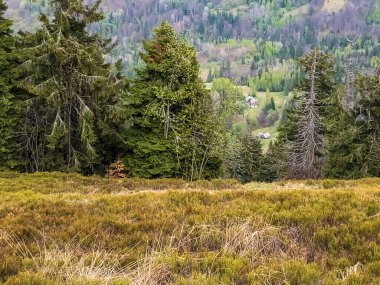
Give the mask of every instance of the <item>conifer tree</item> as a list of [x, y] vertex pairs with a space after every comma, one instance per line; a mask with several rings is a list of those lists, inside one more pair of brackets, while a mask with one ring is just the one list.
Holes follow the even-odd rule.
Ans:
[[345, 96], [343, 96], [342, 100], [343, 108], [348, 111], [353, 109], [356, 103], [355, 92], [355, 80], [356, 72], [355, 68], [356, 60], [354, 48], [356, 44], [356, 42], [352, 41], [350, 41], [348, 54], [346, 59], [345, 66]]
[[207, 82], [210, 83], [213, 81], [213, 76], [212, 71], [210, 68], [208, 74], [207, 78]]
[[241, 170], [244, 164], [243, 159], [241, 154], [243, 153], [243, 146], [240, 139], [236, 136], [231, 136], [227, 141], [224, 152], [222, 153], [224, 154], [223, 159], [224, 168], [226, 177], [236, 179], [240, 181], [241, 181], [241, 175], [240, 177]]
[[80, 0], [51, 0], [51, 4], [54, 18], [50, 19], [47, 15], [41, 15], [42, 27], [34, 33], [25, 36], [24, 42], [27, 47], [23, 49], [24, 63], [17, 68], [22, 80], [22, 86], [33, 96], [29, 101], [24, 126], [24, 134], [25, 156], [27, 160], [27, 167], [29, 171], [53, 170], [83, 170], [88, 169], [92, 171], [94, 167], [105, 159], [107, 142], [116, 137], [111, 124], [116, 123], [120, 115], [120, 110], [117, 105], [120, 100], [117, 90], [117, 86], [123, 83], [117, 71], [104, 61], [104, 54], [109, 51], [109, 42], [87, 32], [86, 26], [102, 19], [102, 15], [98, 11], [100, 0], [91, 6], [86, 5]]
[[334, 91], [333, 74], [334, 74], [333, 63], [331, 59], [331, 55], [328, 55], [319, 50], [314, 50], [298, 60], [307, 73], [307, 77], [301, 82], [299, 89], [304, 95], [303, 99], [300, 103], [291, 123], [294, 132], [292, 137], [287, 137], [286, 145], [287, 159], [287, 175], [291, 178], [320, 178], [324, 159], [325, 137], [325, 120], [328, 113], [327, 109], [327, 100]]
[[15, 41], [12, 35], [12, 21], [3, 17], [7, 7], [3, 0], [0, 0], [0, 169], [16, 168], [20, 163], [18, 157], [19, 151], [19, 147], [17, 143], [17, 133], [19, 125], [19, 112], [20, 114], [19, 103], [14, 94], [14, 78], [12, 70], [15, 66], [15, 58], [13, 54]]
[[267, 104], [266, 104], [263, 110], [263, 111], [267, 113], [268, 111], [272, 110], [276, 110], [276, 105], [274, 100], [272, 96], [270, 100]]
[[289, 177], [289, 156], [288, 147], [290, 142], [296, 141], [297, 137], [298, 127], [298, 122], [301, 115], [300, 113], [301, 97], [299, 93], [295, 93], [294, 97], [289, 100], [286, 105], [280, 121], [279, 132], [278, 136], [276, 140], [270, 144], [267, 153], [266, 160], [273, 163], [267, 164], [270, 172], [273, 173], [272, 177], [273, 179], [277, 178], [282, 179]]
[[358, 120], [364, 136], [366, 138], [363, 142], [367, 149], [365, 158], [366, 160], [365, 167], [367, 170], [367, 175], [380, 177], [380, 66], [371, 73], [367, 75], [363, 74], [359, 75], [357, 79], [356, 84], [359, 94], [359, 99], [358, 103], [359, 107], [358, 111]]
[[366, 140], [361, 131], [361, 129], [357, 123], [355, 112], [349, 108], [347, 108], [346, 102], [342, 99], [347, 96], [346, 89], [342, 85], [331, 98], [330, 102], [331, 104], [327, 118], [326, 127], [326, 139], [327, 141], [325, 161], [323, 169], [323, 176], [325, 177], [343, 179], [353, 179], [363, 177], [365, 175], [365, 148], [363, 144]]
[[275, 153], [276, 148], [275, 143], [276, 142], [270, 141], [267, 151], [263, 154], [263, 158], [260, 169], [260, 181], [267, 182], [272, 182], [276, 180], [281, 177], [280, 174], [280, 167], [277, 165], [278, 161], [278, 157], [276, 151]]
[[261, 181], [270, 179], [265, 172], [265, 159], [262, 152], [262, 147], [260, 142], [257, 137], [250, 133], [246, 133], [240, 138], [233, 137], [228, 145], [226, 149], [225, 166], [229, 177], [234, 178], [244, 183], [255, 181]]
[[258, 181], [260, 180], [261, 168], [263, 161], [262, 149], [261, 144], [257, 137], [252, 134], [247, 134], [242, 137], [241, 141], [242, 145], [242, 151], [241, 155], [243, 162], [243, 167], [240, 168], [239, 175], [243, 182]]
[[215, 147], [218, 143], [217, 132], [211, 98], [199, 77], [199, 64], [197, 60], [195, 49], [179, 36], [167, 22], [163, 22], [154, 32], [153, 38], [143, 43], [144, 50], [140, 55], [146, 66], [137, 70], [138, 79], [132, 82], [130, 93], [126, 100], [126, 104], [131, 123], [130, 127], [125, 132], [126, 152], [124, 158], [127, 170], [130, 175], [150, 178], [178, 176], [194, 179], [203, 177], [208, 164], [214, 155]]

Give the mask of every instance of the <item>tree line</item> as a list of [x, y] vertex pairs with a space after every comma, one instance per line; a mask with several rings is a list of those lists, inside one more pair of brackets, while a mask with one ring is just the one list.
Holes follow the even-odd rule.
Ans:
[[319, 50], [314, 50], [300, 58], [299, 62], [306, 74], [297, 90], [298, 94], [286, 112], [287, 118], [280, 128], [280, 133], [276, 142], [271, 145], [267, 154], [276, 165], [273, 173], [278, 178], [309, 179], [328, 178], [341, 178], [352, 179], [370, 176], [380, 177], [380, 142], [379, 138], [380, 116], [380, 67], [356, 75], [354, 69], [353, 52], [349, 52], [346, 59], [345, 74], [344, 82], [337, 82], [333, 80], [336, 68], [331, 54], [327, 54]]
[[100, 0], [90, 7], [78, 0], [52, 0], [50, 4], [54, 15], [40, 15], [41, 27], [35, 32], [14, 34], [11, 29], [12, 22], [4, 18], [5, 3], [1, 1], [0, 35], [1, 39], [1, 82], [0, 129], [2, 134], [0, 144], [1, 168], [25, 171], [78, 171], [84, 173], [105, 173], [107, 166], [118, 159], [123, 160], [128, 175], [151, 178], [158, 177], [183, 177], [188, 179], [215, 176], [213, 164], [218, 165], [221, 130], [219, 120], [213, 107], [211, 97], [199, 77], [199, 66], [195, 49], [179, 36], [166, 21], [156, 28], [152, 39], [144, 42], [140, 56], [144, 63], [143, 67], [136, 69], [138, 76], [134, 81], [123, 77], [121, 62], [109, 63], [104, 60], [115, 44], [87, 31], [86, 27], [103, 19], [99, 10]]
[[[283, 121], [277, 141], [271, 145], [267, 153], [263, 153], [260, 142], [250, 131], [236, 136], [230, 128], [233, 115], [239, 107], [232, 93], [221, 91], [214, 94], [207, 90], [199, 76], [200, 70], [195, 49], [166, 22], [156, 28], [151, 39], [144, 41], [140, 57], [143, 63], [136, 68], [136, 78], [130, 79], [123, 75], [121, 62], [109, 62], [104, 60], [116, 43], [89, 32], [86, 28], [100, 21], [104, 17], [99, 11], [100, 0], [90, 6], [79, 0], [50, 0], [52, 15], [40, 15], [41, 26], [35, 32], [20, 32], [16, 35], [12, 30], [12, 22], [4, 17], [6, 4], [0, 0], [0, 168], [31, 172], [40, 171], [75, 171], [87, 174], [105, 174], [108, 166], [117, 160], [122, 160], [127, 176], [151, 178], [164, 177], [179, 177], [191, 180], [225, 176], [248, 182], [253, 180], [268, 181], [283, 178], [318, 178], [323, 177], [352, 178], [380, 175], [380, 125], [380, 71], [356, 76], [347, 76], [345, 85], [334, 83], [334, 64], [331, 56], [317, 49], [299, 59], [299, 64], [304, 70], [305, 78], [301, 83]], [[220, 82], [220, 90], [224, 89], [224, 83]]]

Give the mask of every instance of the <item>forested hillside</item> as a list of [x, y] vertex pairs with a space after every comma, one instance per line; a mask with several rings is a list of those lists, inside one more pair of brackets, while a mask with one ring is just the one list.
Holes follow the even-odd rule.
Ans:
[[[357, 46], [360, 56], [360, 64], [367, 67], [377, 60], [380, 49], [378, 44], [380, 32], [380, 4], [375, 0], [362, 1], [358, 0], [232, 0], [222, 1], [218, 0], [208, 1], [201, 0], [193, 1], [144, 0], [140, 1], [128, 0], [103, 0], [102, 8], [105, 18], [99, 23], [93, 25], [89, 30], [98, 31], [118, 42], [118, 47], [112, 53], [113, 58], [122, 58], [129, 74], [133, 73], [133, 66], [138, 60], [138, 52], [142, 38], [150, 38], [152, 29], [164, 19], [168, 20], [180, 33], [188, 35], [197, 48], [205, 80], [208, 72], [215, 76], [230, 76], [237, 82], [246, 84], [248, 76], [268, 73], [267, 77], [280, 77], [285, 80], [292, 75], [287, 72], [295, 70], [292, 60], [316, 46], [335, 52], [339, 58], [348, 44], [347, 39], [358, 39]], [[36, 19], [40, 12], [46, 10], [46, 0], [7, 0], [10, 15], [16, 20], [15, 24], [17, 28], [28, 29], [38, 26]], [[285, 82], [277, 82], [266, 82], [273, 91], [280, 91], [290, 87], [284, 86]], [[269, 87], [262, 84], [258, 87], [264, 91]]]
[[[144, 64], [139, 55], [143, 40], [151, 37], [153, 28], [166, 19], [182, 35], [189, 39], [196, 49], [203, 81], [210, 83], [216, 78], [229, 78], [232, 84], [245, 87], [237, 89], [240, 112], [236, 112], [231, 127], [238, 132], [251, 128], [256, 134], [267, 133], [272, 137], [263, 141], [265, 150], [278, 133], [278, 129], [285, 116], [283, 112], [292, 100], [292, 96], [286, 97], [300, 81], [302, 71], [297, 64], [296, 59], [316, 47], [333, 54], [337, 63], [335, 77], [344, 81], [347, 55], [352, 51], [355, 73], [375, 67], [380, 60], [380, 4], [375, 0], [364, 1], [354, 0], [266, 0], [188, 1], [148, 0], [139, 1], [129, 0], [109, 0], [102, 1], [100, 9], [104, 18], [98, 22], [90, 24], [87, 28], [91, 33], [99, 33], [106, 38], [111, 38], [116, 46], [107, 53], [108, 61], [122, 60], [123, 66], [123, 74], [131, 78], [136, 76], [135, 67]], [[38, 0], [6, 0], [10, 7], [8, 14], [14, 21], [15, 30], [34, 30], [41, 24], [36, 20], [41, 12], [49, 13], [48, 1]], [[248, 96], [257, 96], [259, 101], [257, 110], [246, 110], [243, 98]], [[270, 100], [275, 100], [275, 106], [271, 109], [266, 108]], [[218, 82], [208, 87], [216, 91]], [[88, 0], [88, 4], [96, 2]]]

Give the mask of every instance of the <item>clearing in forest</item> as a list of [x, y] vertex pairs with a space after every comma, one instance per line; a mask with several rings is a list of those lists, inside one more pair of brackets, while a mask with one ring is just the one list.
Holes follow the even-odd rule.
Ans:
[[324, 7], [323, 5], [323, 10], [327, 11], [331, 13], [333, 12], [337, 12], [341, 10], [346, 4], [347, 0], [325, 0]]

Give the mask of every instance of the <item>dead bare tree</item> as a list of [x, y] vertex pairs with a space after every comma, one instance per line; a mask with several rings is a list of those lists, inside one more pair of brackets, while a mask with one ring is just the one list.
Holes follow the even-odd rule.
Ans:
[[332, 65], [328, 55], [319, 50], [313, 50], [311, 53], [300, 59], [300, 62], [308, 73], [307, 79], [303, 82], [301, 89], [305, 94], [298, 110], [298, 114], [297, 131], [295, 137], [287, 142], [286, 150], [288, 151], [288, 177], [296, 179], [316, 179], [320, 177], [323, 163], [324, 141], [324, 130], [323, 117], [324, 113], [322, 109], [324, 100], [331, 92], [331, 87], [332, 83], [331, 79]]
[[352, 110], [355, 106], [356, 102], [355, 93], [355, 86], [356, 72], [355, 67], [356, 63], [355, 50], [354, 51], [357, 41], [355, 40], [346, 39], [349, 43], [349, 51], [346, 59], [345, 66], [345, 95], [342, 100], [342, 105], [345, 110]]

